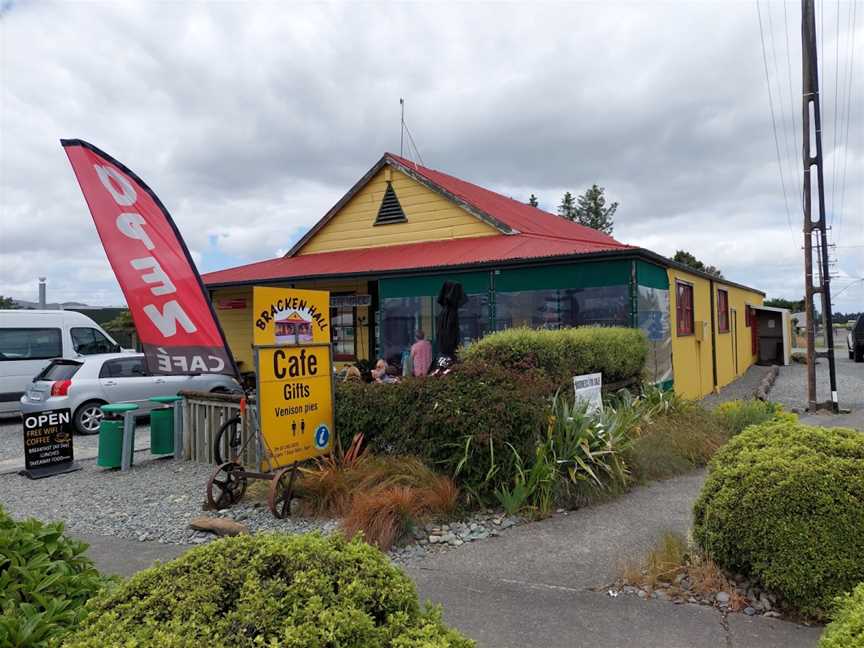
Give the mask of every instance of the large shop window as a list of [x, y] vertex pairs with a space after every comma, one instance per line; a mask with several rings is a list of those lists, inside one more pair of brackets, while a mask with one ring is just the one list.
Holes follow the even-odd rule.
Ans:
[[[381, 324], [381, 339], [383, 356], [389, 363], [397, 366], [401, 365], [403, 353], [408, 352], [415, 341], [415, 334], [418, 329], [423, 329], [427, 338], [435, 344], [436, 335], [435, 320], [440, 310], [435, 296], [384, 298], [381, 304], [382, 319]], [[487, 293], [469, 295], [465, 305], [459, 309], [460, 333], [461, 344], [466, 345], [488, 333], [489, 310]]]
[[356, 339], [355, 314], [355, 307], [337, 307], [331, 309], [331, 338], [335, 360], [354, 360], [356, 356], [356, 348], [355, 343]]
[[574, 289], [555, 289], [501, 293], [496, 293], [496, 312], [495, 329], [500, 330], [522, 326], [537, 328], [554, 329], [590, 325], [613, 326], [630, 326], [629, 291], [628, 286], [607, 286], [601, 287]]
[[728, 295], [728, 291], [719, 288], [717, 292], [718, 314], [718, 331], [721, 333], [729, 333], [729, 316]]
[[694, 331], [693, 296], [693, 286], [679, 281], [676, 284], [676, 328], [678, 336], [692, 335]]

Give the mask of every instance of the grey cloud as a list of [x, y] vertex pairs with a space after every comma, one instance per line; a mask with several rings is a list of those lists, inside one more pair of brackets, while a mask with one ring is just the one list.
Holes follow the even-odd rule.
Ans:
[[[684, 247], [733, 273], [738, 280], [791, 296], [800, 292], [801, 279], [793, 261], [781, 268], [758, 262], [754, 240], [768, 252], [800, 246], [800, 216], [792, 204], [792, 233], [778, 179], [755, 10], [752, 6], [721, 2], [659, 5], [627, 3], [488, 5], [446, 4], [331, 5], [227, 4], [5, 4], [0, 26], [6, 44], [0, 93], [0, 215], [0, 291], [30, 297], [33, 278], [50, 262], [60, 289], [83, 298], [120, 300], [82, 199], [57, 141], [62, 135], [87, 138], [134, 168], [162, 197], [192, 247], [203, 254], [215, 237], [219, 264], [239, 263], [275, 255], [315, 221], [387, 150], [399, 151], [399, 96], [406, 96], [408, 121], [426, 164], [525, 200], [532, 191], [552, 211], [565, 190], [579, 191], [597, 181], [620, 203], [615, 234], [626, 242], [646, 242], [662, 253]], [[853, 123], [846, 214], [838, 218], [845, 241], [864, 244], [861, 125]], [[788, 120], [796, 105], [788, 94], [782, 12], [772, 6], [780, 77], [775, 96], [789, 192], [796, 173]], [[798, 85], [797, 17], [791, 14], [793, 84]], [[846, 273], [860, 272], [861, 262], [845, 252], [840, 263]], [[861, 79], [864, 57], [858, 56], [856, 78]], [[852, 288], [843, 298], [862, 299]]]

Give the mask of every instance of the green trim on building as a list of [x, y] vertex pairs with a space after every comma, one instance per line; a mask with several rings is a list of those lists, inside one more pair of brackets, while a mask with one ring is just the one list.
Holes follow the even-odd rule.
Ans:
[[546, 265], [542, 267], [532, 267], [512, 269], [506, 268], [495, 271], [495, 292], [514, 292], [530, 290], [580, 288], [602, 287], [628, 284], [630, 280], [630, 262], [625, 260], [616, 261], [596, 262], [567, 265]]
[[659, 289], [668, 290], [669, 286], [668, 274], [665, 268], [637, 259], [637, 283], [642, 286]]
[[489, 292], [489, 271], [481, 271], [482, 272], [444, 274], [413, 276], [401, 278], [389, 278], [379, 280], [379, 293], [380, 299], [424, 296], [432, 296], [437, 297], [444, 281], [459, 282], [467, 294], [481, 294]]

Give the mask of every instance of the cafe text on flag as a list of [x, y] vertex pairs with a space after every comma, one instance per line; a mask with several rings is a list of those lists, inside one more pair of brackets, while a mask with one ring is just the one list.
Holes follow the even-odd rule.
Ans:
[[81, 140], [61, 140], [83, 193], [110, 263], [124, 294], [144, 350], [148, 370], [154, 374], [212, 373], [237, 375], [236, 366], [201, 280], [182, 238], [170, 215], [153, 191], [130, 169], [94, 146]]

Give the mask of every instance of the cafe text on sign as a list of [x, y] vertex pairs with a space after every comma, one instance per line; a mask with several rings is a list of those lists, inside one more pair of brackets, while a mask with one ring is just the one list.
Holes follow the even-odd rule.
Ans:
[[257, 348], [258, 362], [259, 411], [261, 434], [271, 454], [271, 468], [282, 467], [327, 453], [331, 450], [334, 427], [331, 358], [328, 344], [296, 347]]

